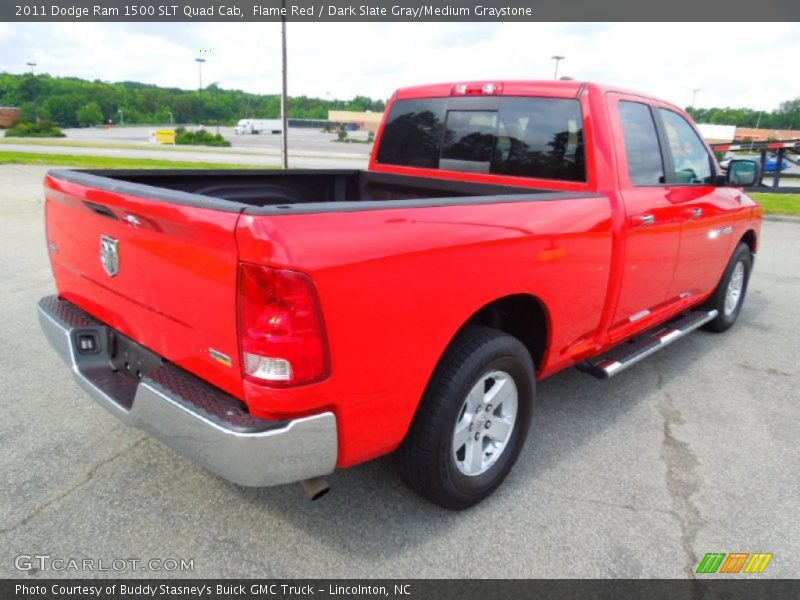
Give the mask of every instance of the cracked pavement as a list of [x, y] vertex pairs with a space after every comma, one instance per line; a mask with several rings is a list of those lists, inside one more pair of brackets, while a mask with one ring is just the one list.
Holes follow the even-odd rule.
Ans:
[[[53, 292], [44, 239], [41, 183], [43, 167], [0, 166], [0, 286], [3, 314], [0, 324], [0, 368], [2, 372], [0, 459], [4, 484], [0, 491], [0, 576], [15, 577], [14, 557], [24, 553], [66, 558], [193, 558], [195, 570], [182, 575], [202, 577], [688, 577], [706, 552], [773, 552], [765, 577], [797, 577], [800, 572], [800, 488], [799, 422], [800, 286], [800, 222], [767, 222], [747, 300], [738, 324], [726, 334], [695, 333], [609, 381], [598, 381], [571, 369], [541, 383], [530, 439], [509, 479], [493, 497], [466, 513], [449, 513], [424, 503], [400, 483], [390, 457], [334, 474], [331, 493], [317, 503], [307, 503], [298, 485], [249, 490], [223, 482], [139, 431], [127, 428], [95, 404], [79, 389], [39, 331], [34, 309], [37, 298]], [[121, 571], [124, 576], [182, 576], [172, 572]], [[81, 572], [32, 572], [25, 577], [80, 576]]]

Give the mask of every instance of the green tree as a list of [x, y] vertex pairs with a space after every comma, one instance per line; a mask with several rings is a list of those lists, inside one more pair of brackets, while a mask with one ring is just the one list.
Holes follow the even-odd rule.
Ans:
[[73, 127], [78, 125], [76, 114], [81, 104], [81, 98], [73, 94], [68, 95], [58, 95], [52, 96], [46, 99], [43, 104], [44, 115], [51, 121], [58, 124], [63, 127]]
[[76, 116], [78, 123], [81, 127], [89, 127], [101, 124], [106, 120], [100, 107], [96, 102], [92, 101], [78, 109]]
[[34, 102], [25, 102], [20, 108], [20, 121], [26, 123], [36, 123], [42, 116], [42, 111], [38, 104]]

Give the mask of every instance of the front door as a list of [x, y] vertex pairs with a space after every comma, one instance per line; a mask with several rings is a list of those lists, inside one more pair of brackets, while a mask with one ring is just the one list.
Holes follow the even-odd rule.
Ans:
[[688, 299], [708, 293], [715, 288], [732, 252], [734, 212], [742, 207], [737, 200], [739, 193], [736, 189], [715, 186], [715, 163], [702, 139], [684, 116], [668, 108], [658, 107], [657, 111], [668, 151], [665, 158], [670, 184], [667, 196], [670, 202], [681, 209], [682, 218], [679, 253], [675, 272], [669, 295]]

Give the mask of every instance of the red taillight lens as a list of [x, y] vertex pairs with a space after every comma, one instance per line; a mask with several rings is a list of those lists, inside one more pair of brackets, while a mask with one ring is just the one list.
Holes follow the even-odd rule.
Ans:
[[317, 295], [312, 280], [303, 273], [251, 264], [241, 263], [239, 271], [239, 329], [244, 377], [274, 386], [295, 385], [317, 381], [328, 376], [329, 366], [327, 344]]

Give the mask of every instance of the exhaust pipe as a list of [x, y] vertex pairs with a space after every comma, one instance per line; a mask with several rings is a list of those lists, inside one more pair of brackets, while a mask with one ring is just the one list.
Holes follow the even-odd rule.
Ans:
[[330, 491], [330, 485], [325, 477], [317, 477], [299, 481], [307, 497], [312, 501], [319, 499]]

